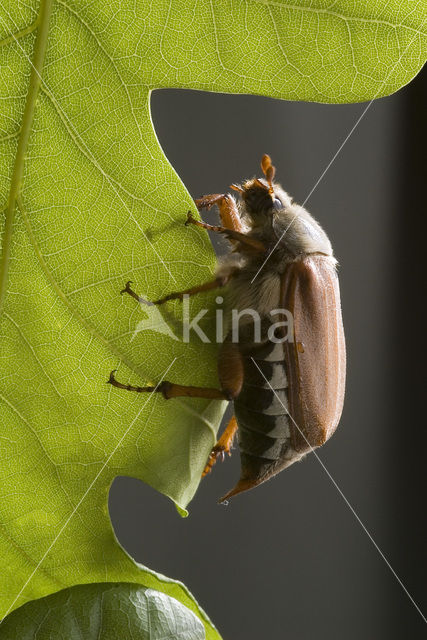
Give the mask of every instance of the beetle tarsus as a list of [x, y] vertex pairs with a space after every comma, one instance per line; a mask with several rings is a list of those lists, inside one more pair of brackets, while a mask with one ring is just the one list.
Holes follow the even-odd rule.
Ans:
[[233, 416], [218, 441], [212, 449], [202, 475], [203, 477], [210, 473], [218, 458], [220, 458], [223, 463], [225, 459], [225, 455], [231, 456], [231, 450], [233, 446], [234, 437], [237, 430], [237, 423], [235, 417]]
[[131, 291], [130, 286], [132, 283], [132, 281], [127, 281], [127, 282], [124, 289], [121, 290], [120, 293], [122, 296], [125, 293], [130, 293]]
[[[201, 477], [204, 477], [212, 471], [212, 469], [218, 458], [223, 462], [225, 458], [225, 450], [224, 446], [220, 445], [215, 445], [210, 454]], [[232, 454], [228, 451], [229, 455]]]
[[184, 224], [186, 225], [184, 226], [188, 226], [191, 224], [195, 224], [196, 221], [191, 212], [192, 211], [188, 211], [187, 214], [187, 218]]
[[127, 281], [125, 288], [120, 291], [121, 296], [125, 293], [129, 294], [132, 297], [140, 303], [142, 304], [149, 305], [155, 304], [145, 299], [132, 290], [130, 286], [132, 283], [132, 281]]
[[210, 195], [206, 195], [199, 198], [194, 201], [198, 210], [205, 209], [209, 210], [216, 204], [219, 206], [224, 200], [226, 201], [233, 200], [229, 194], [212, 194]]
[[115, 381], [116, 383], [115, 377], [114, 375], [117, 370], [117, 369], [110, 371], [109, 379], [105, 382], [108, 384], [110, 384], [114, 385]]

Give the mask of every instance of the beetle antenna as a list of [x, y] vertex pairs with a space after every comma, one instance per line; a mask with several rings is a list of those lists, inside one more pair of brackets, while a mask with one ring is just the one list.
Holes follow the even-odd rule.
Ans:
[[276, 170], [274, 166], [272, 165], [270, 155], [264, 154], [261, 161], [261, 167], [264, 174], [269, 185], [269, 194], [273, 194], [274, 190], [273, 189], [272, 182], [274, 178]]

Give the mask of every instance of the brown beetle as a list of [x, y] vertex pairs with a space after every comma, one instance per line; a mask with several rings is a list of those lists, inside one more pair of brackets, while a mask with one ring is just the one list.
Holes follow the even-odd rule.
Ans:
[[[161, 392], [166, 399], [181, 396], [234, 400], [235, 414], [209, 456], [204, 475], [210, 471], [217, 458], [229, 452], [237, 429], [241, 459], [241, 476], [236, 486], [223, 497], [221, 501], [260, 484], [325, 442], [336, 430], [342, 411], [345, 381], [345, 348], [336, 265], [329, 239], [319, 225], [302, 206], [295, 204], [279, 184], [273, 182], [275, 170], [268, 155], [263, 155], [261, 165], [265, 178], [248, 180], [241, 185], [231, 185], [240, 195], [239, 203], [229, 194], [207, 195], [195, 202], [199, 209], [218, 206], [223, 226], [214, 226], [195, 220], [189, 212], [186, 223], [224, 234], [232, 244], [232, 252], [220, 263], [214, 280], [181, 292], [172, 293], [154, 302], [158, 304], [224, 286], [228, 305], [228, 330], [219, 352], [218, 368], [220, 389], [183, 386], [164, 381], [156, 387], [137, 387], [119, 383], [111, 372], [109, 382], [114, 386], [136, 392]], [[123, 291], [142, 301], [128, 283]], [[281, 320], [274, 323], [274, 313]]]

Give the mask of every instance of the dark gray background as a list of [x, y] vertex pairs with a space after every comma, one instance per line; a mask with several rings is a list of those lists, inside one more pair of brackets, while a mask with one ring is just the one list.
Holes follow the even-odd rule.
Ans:
[[[421, 76], [394, 96], [374, 102], [306, 205], [327, 231], [339, 261], [343, 311], [348, 348], [348, 380], [344, 413], [337, 432], [318, 455], [418, 605], [425, 610], [425, 532], [421, 525], [426, 505], [425, 466], [425, 374], [423, 345], [425, 333], [424, 297], [425, 287], [421, 276], [426, 254], [425, 195], [425, 85]], [[221, 507], [215, 501], [237, 481], [240, 456], [236, 453], [202, 482], [187, 519], [181, 519], [167, 499], [135, 479], [118, 478], [110, 493], [110, 512], [118, 539], [135, 559], [168, 576], [184, 581], [227, 640], [277, 639], [329, 640], [425, 638], [426, 628], [417, 611], [314, 455], [280, 474], [273, 480]], [[258, 173], [261, 154], [269, 152], [278, 171], [277, 179], [299, 203], [304, 200], [367, 105], [325, 105], [287, 102], [249, 96], [236, 96], [164, 89], [153, 94], [152, 108], [158, 136], [167, 155], [193, 196], [224, 191], [230, 183]], [[211, 212], [204, 219], [214, 220]]]

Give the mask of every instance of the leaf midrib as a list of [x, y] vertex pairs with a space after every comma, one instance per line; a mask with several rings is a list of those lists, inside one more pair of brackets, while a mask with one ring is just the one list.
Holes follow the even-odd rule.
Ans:
[[2, 254], [0, 266], [0, 316], [3, 309], [8, 283], [9, 267], [13, 230], [13, 225], [17, 199], [21, 189], [25, 157], [32, 125], [37, 98], [41, 82], [47, 43], [50, 17], [54, 0], [40, 0], [40, 5], [37, 21], [37, 34], [35, 42], [28, 89], [19, 137], [11, 181], [5, 223], [4, 233], [2, 241]]

